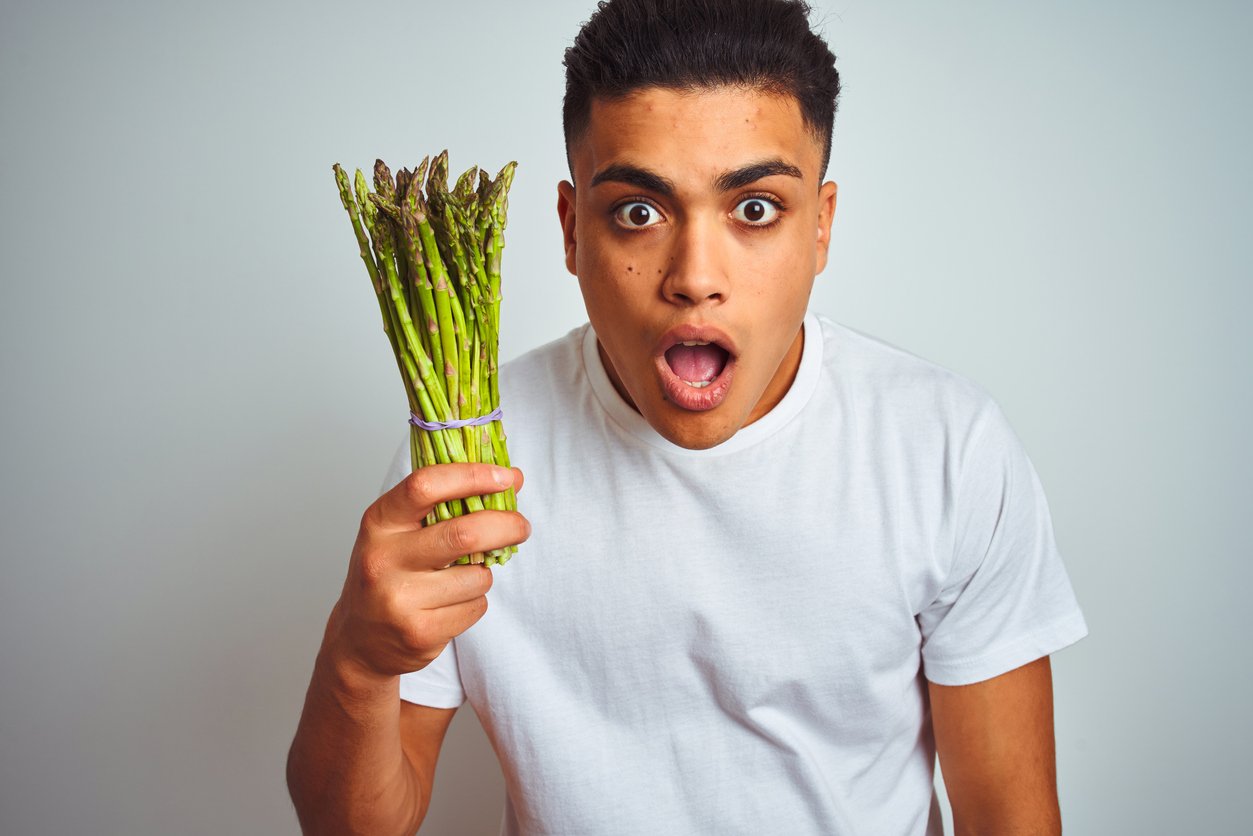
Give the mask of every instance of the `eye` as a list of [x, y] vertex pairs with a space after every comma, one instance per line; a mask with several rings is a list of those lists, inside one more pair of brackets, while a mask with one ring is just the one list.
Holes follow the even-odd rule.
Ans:
[[751, 197], [739, 202], [731, 215], [736, 219], [754, 226], [767, 226], [777, 218], [779, 211], [777, 206], [770, 200], [759, 197]]
[[647, 228], [661, 221], [661, 214], [649, 204], [637, 201], [624, 204], [614, 210], [614, 219], [622, 226], [633, 229]]

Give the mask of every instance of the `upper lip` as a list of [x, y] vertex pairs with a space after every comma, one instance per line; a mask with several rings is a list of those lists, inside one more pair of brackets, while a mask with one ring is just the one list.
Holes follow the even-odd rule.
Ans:
[[682, 342], [700, 342], [713, 343], [726, 350], [731, 357], [737, 356], [738, 352], [733, 340], [723, 331], [713, 326], [694, 323], [689, 323], [677, 326], [665, 332], [657, 344], [656, 355], [662, 355], [673, 346]]

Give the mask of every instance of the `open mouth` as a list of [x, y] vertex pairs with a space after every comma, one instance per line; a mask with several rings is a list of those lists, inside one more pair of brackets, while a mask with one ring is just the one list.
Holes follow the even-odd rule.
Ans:
[[675, 344], [664, 353], [666, 362], [677, 377], [689, 386], [696, 388], [703, 388], [708, 386], [723, 372], [730, 355], [725, 349], [713, 342], [693, 341], [685, 341]]
[[721, 403], [729, 390], [736, 363], [736, 355], [730, 339], [715, 329], [701, 326], [682, 326], [666, 333], [656, 357], [658, 372], [666, 399], [683, 410], [700, 411], [711, 409]]

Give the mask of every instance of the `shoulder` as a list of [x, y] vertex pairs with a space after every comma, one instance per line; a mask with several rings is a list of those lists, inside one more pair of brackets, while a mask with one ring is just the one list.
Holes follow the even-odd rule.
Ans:
[[982, 422], [997, 408], [995, 400], [988, 390], [970, 377], [887, 341], [819, 314], [823, 337], [823, 371], [829, 385], [837, 386], [844, 396], [852, 401], [858, 412], [868, 418], [891, 422], [902, 421], [916, 428], [939, 425], [970, 427]]
[[502, 401], [528, 400], [536, 398], [543, 400], [551, 399], [559, 390], [577, 384], [583, 372], [582, 344], [589, 324], [585, 323], [572, 329], [564, 335], [547, 343], [532, 349], [502, 364], [498, 374], [502, 393]]

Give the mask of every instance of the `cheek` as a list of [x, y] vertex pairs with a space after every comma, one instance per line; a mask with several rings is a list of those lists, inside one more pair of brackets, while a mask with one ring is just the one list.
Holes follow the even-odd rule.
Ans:
[[741, 253], [740, 266], [741, 275], [747, 280], [742, 284], [754, 299], [762, 299], [776, 306], [787, 301], [793, 288], [807, 286], [815, 272], [814, 253], [798, 235], [776, 237], [767, 242], [745, 247]]
[[634, 333], [638, 330], [633, 324], [643, 317], [646, 304], [645, 273], [636, 259], [607, 259], [601, 258], [592, 263], [583, 264], [579, 273], [579, 281], [585, 305], [591, 317], [596, 320], [602, 329], [611, 329], [616, 333], [606, 336], [610, 342], [616, 343], [620, 342], [620, 333]]
[[582, 253], [579, 262], [579, 275], [585, 298], [589, 303], [608, 309], [629, 310], [644, 307], [655, 291], [663, 271], [646, 253], [602, 243]]

